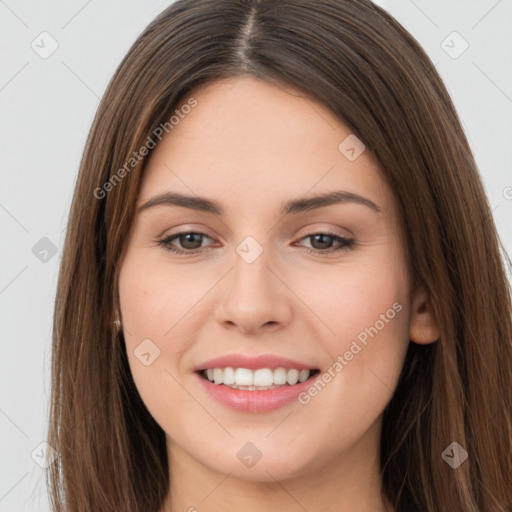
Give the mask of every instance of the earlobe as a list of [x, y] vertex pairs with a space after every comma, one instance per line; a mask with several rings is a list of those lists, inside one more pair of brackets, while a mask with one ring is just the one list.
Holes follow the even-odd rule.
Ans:
[[420, 344], [429, 344], [437, 341], [440, 335], [438, 323], [436, 319], [430, 302], [424, 289], [418, 289], [414, 295], [411, 306], [411, 313], [409, 339], [414, 342]]

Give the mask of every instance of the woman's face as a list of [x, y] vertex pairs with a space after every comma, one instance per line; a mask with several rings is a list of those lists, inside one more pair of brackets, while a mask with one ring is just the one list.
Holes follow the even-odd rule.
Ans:
[[397, 383], [410, 336], [411, 319], [410, 286], [394, 200], [367, 148], [326, 108], [312, 100], [249, 77], [213, 83], [192, 94], [197, 103], [192, 109], [182, 109], [178, 121], [152, 152], [138, 197], [137, 212], [121, 265], [119, 287], [122, 320], [130, 366], [137, 389], [149, 411], [167, 435], [170, 451], [197, 465], [247, 480], [266, 481], [303, 475], [329, 465], [355, 461], [364, 452], [374, 460], [379, 438], [381, 415]]

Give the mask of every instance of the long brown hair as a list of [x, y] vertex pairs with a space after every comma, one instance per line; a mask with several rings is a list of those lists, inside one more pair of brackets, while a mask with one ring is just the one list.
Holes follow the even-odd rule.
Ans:
[[[411, 342], [398, 386], [384, 414], [380, 455], [384, 493], [398, 511], [511, 512], [512, 502], [512, 306], [501, 246], [475, 162], [452, 102], [433, 65], [418, 43], [394, 18], [368, 0], [179, 0], [163, 11], [138, 38], [116, 71], [100, 104], [85, 147], [71, 208], [55, 302], [52, 361], [52, 393], [48, 441], [60, 455], [47, 471], [53, 511], [104, 511], [157, 512], [170, 487], [165, 434], [142, 403], [131, 376], [123, 336], [112, 324], [118, 303], [117, 280], [118, 266], [129, 232], [146, 159], [137, 153], [153, 133], [197, 87], [222, 78], [250, 75], [280, 86], [290, 86], [323, 103], [365, 143], [393, 191], [403, 223], [406, 250], [414, 284], [425, 288], [441, 332], [438, 342], [424, 347]], [[455, 470], [442, 459], [442, 452], [454, 441], [468, 451], [468, 459]]]

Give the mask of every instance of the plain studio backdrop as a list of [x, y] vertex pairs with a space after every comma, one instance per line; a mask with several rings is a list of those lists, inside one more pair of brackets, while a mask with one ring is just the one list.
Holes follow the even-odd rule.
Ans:
[[[44, 2], [25, 0], [0, 0], [0, 41], [2, 48], [0, 82], [0, 156], [1, 162], [0, 215], [2, 258], [0, 277], [1, 335], [0, 373], [0, 512], [48, 511], [49, 507], [41, 464], [49, 394], [51, 331], [54, 295], [71, 197], [85, 140], [100, 99], [112, 74], [135, 39], [151, 20], [171, 3], [154, 0], [52, 0]], [[512, 0], [390, 0], [378, 2], [403, 24], [426, 50], [446, 84], [460, 116], [477, 161], [500, 235], [509, 254], [512, 248], [512, 63]]]

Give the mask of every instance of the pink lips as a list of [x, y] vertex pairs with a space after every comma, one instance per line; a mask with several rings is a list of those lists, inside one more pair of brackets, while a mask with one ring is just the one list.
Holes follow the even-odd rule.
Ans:
[[287, 385], [270, 390], [254, 391], [234, 389], [227, 386], [214, 384], [203, 378], [200, 374], [201, 370], [213, 368], [227, 368], [225, 367], [256, 369], [261, 368], [276, 368], [281, 367], [289, 369], [306, 369], [315, 370], [313, 366], [289, 359], [273, 355], [263, 355], [255, 357], [248, 357], [238, 354], [234, 354], [209, 360], [202, 363], [194, 368], [198, 379], [209, 396], [219, 403], [230, 408], [240, 412], [262, 413], [272, 411], [288, 404], [297, 398], [299, 394], [311, 385], [311, 379], [292, 385]]
[[255, 357], [249, 357], [238, 354], [234, 354], [209, 360], [202, 363], [194, 368], [194, 371], [197, 371], [212, 368], [223, 368], [227, 367], [252, 369], [265, 368], [276, 368], [281, 367], [289, 369], [293, 369], [294, 368], [299, 370], [306, 369], [315, 369], [311, 365], [273, 355], [262, 355]]

